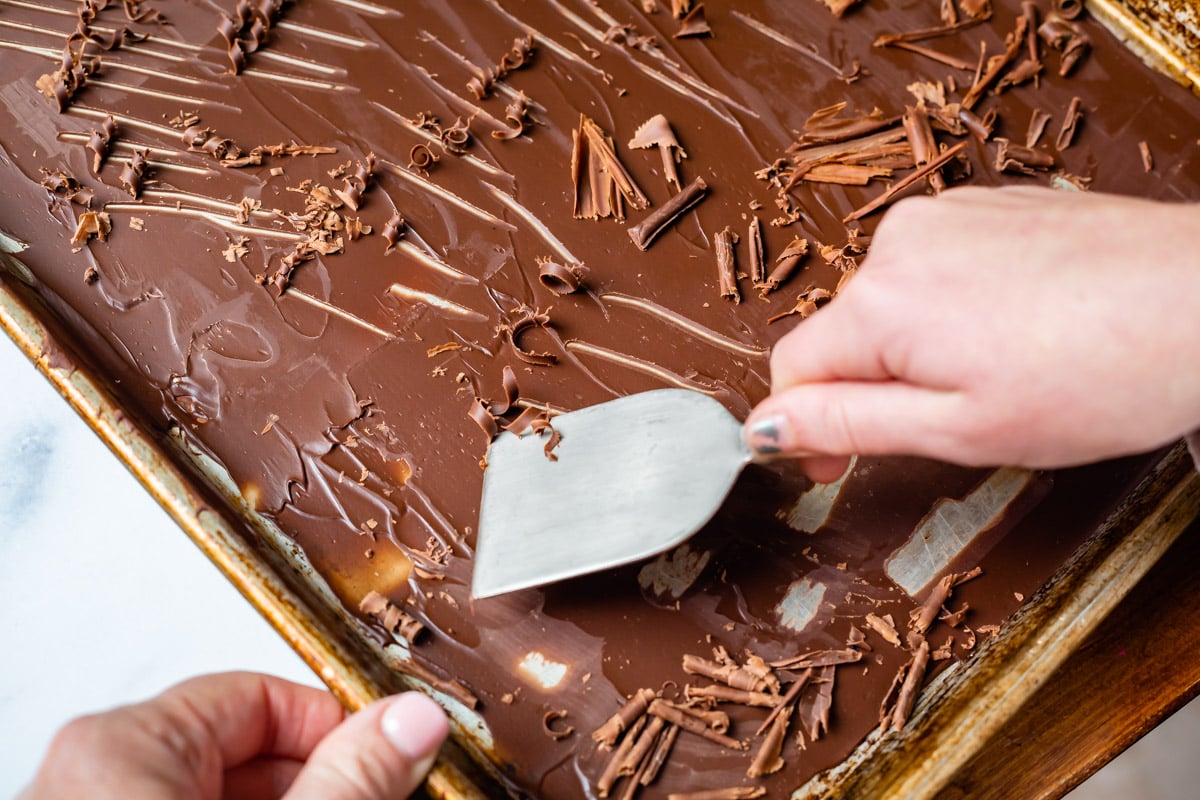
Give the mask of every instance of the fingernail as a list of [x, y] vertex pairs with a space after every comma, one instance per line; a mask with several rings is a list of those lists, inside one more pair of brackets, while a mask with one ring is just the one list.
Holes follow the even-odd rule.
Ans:
[[432, 765], [438, 750], [448, 731], [448, 725], [444, 711], [432, 700], [417, 692], [408, 692], [397, 697], [385, 710], [381, 720], [382, 731], [391, 744], [411, 760], [416, 774], [423, 775]]
[[746, 426], [745, 435], [746, 443], [753, 453], [763, 456], [778, 455], [790, 450], [792, 439], [791, 423], [785, 414], [773, 414], [754, 421]]

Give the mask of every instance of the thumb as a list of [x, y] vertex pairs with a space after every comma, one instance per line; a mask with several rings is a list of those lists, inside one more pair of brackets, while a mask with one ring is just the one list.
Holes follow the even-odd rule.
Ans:
[[953, 460], [962, 457], [961, 446], [952, 433], [961, 405], [961, 395], [955, 392], [930, 389], [896, 381], [863, 382], [833, 381], [801, 384], [773, 394], [756, 407], [747, 420], [744, 430], [745, 440], [756, 457], [768, 459], [782, 455], [813, 456], [890, 455], [894, 454], [921, 455]]
[[410, 692], [380, 700], [349, 717], [329, 734], [315, 749], [285, 797], [289, 800], [377, 800], [406, 797], [416, 789], [432, 765], [435, 756], [448, 731], [447, 716], [436, 703], [420, 693]]

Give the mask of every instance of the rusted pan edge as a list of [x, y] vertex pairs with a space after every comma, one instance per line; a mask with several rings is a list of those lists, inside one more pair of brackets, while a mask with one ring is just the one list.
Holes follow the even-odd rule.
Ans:
[[1194, 0], [1085, 0], [1085, 4], [1091, 13], [1150, 66], [1166, 74], [1200, 96], [1200, 9]]
[[880, 736], [877, 731], [841, 765], [811, 780], [793, 794], [793, 800], [813, 800], [830, 797], [852, 797], [858, 800], [926, 800], [937, 796], [958, 772], [1053, 674], [1164, 553], [1200, 510], [1200, 478], [1184, 445], [1174, 447], [1110, 517], [1042, 589], [967, 661], [943, 673], [923, 691], [912, 719], [903, 731]]
[[[161, 445], [132, 422], [109, 392], [72, 358], [62, 355], [68, 352], [38, 315], [40, 304], [12, 276], [28, 277], [20, 263], [0, 250], [0, 327], [205, 555], [296, 652], [348, 710], [356, 710], [408, 683], [384, 672], [383, 661], [365, 658], [280, 576], [280, 568], [252, 546], [215, 504], [194, 486], [195, 477], [188, 474], [168, 457]], [[475, 778], [477, 771], [458, 747], [448, 743], [426, 780], [426, 792], [437, 800], [476, 800], [497, 794], [496, 790], [485, 792]], [[253, 528], [263, 528], [263, 520], [239, 519]]]

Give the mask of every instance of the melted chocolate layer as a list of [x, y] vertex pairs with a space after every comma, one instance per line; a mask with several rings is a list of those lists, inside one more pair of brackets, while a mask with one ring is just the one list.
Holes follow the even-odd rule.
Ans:
[[[133, 6], [0, 1], [0, 176], [0, 231], [30, 245], [21, 255], [45, 297], [130, 410], [155, 430], [175, 429], [226, 468], [247, 498], [297, 542], [347, 610], [377, 591], [360, 616], [364, 634], [394, 643], [403, 618], [425, 625], [411, 649], [418, 662], [473, 694], [493, 740], [492, 756], [513, 788], [548, 798], [591, 797], [608, 758], [588, 736], [641, 687], [682, 696], [682, 655], [753, 654], [770, 661], [847, 645], [856, 624], [873, 649], [837, 670], [827, 733], [797, 749], [797, 722], [784, 740], [782, 771], [746, 779], [766, 709], [725, 705], [745, 752], [682, 732], [652, 786], [654, 793], [753, 784], [778, 795], [840, 760], [877, 724], [879, 706], [907, 653], [866, 629], [866, 614], [892, 614], [902, 639], [913, 600], [888, 577], [888, 562], [937, 505], [945, 509], [996, 474], [908, 459], [860, 459], [839, 490], [814, 488], [790, 464], [748, 470], [720, 514], [689, 545], [660, 561], [472, 604], [468, 590], [486, 437], [468, 411], [513, 424], [530, 407], [562, 411], [669, 384], [711, 393], [741, 416], [768, 392], [768, 349], [792, 322], [767, 324], [814, 284], [832, 293], [862, 251], [841, 221], [882, 193], [881, 179], [937, 159], [928, 144], [906, 148], [900, 118], [916, 101], [906, 85], [941, 81], [948, 104], [963, 99], [976, 76], [944, 65], [1002, 53], [1021, 12], [1016, 1], [997, 1], [995, 19], [920, 43], [945, 57], [872, 44], [876, 36], [938, 25], [932, 5], [867, 0], [839, 21], [815, 1], [755, 0], [705, 3], [710, 36], [682, 38], [668, 4], [627, 0], [414, 0], [393, 6], [368, 0], [245, 3], [197, 0], [162, 7], [170, 24]], [[1074, 23], [1092, 46], [1068, 77], [1059, 76], [1059, 53], [1034, 40], [1046, 68], [1034, 81], [979, 96], [961, 131], [933, 116], [934, 147], [965, 146], [939, 173], [948, 184], [1045, 182], [1058, 171], [1097, 190], [1170, 200], [1200, 198], [1199, 106], [1186, 91], [1151, 72], [1085, 16]], [[1154, 461], [1149, 456], [1050, 474], [1009, 476], [1011, 493], [952, 523], [990, 529], [927, 576], [983, 565], [984, 575], [955, 589], [950, 611], [967, 601], [969, 628], [998, 624], [1050, 576]], [[846, 100], [846, 115], [880, 114], [855, 124], [881, 148], [870, 160], [794, 176], [788, 208], [776, 209], [777, 187], [755, 177], [807, 131], [803, 148], [839, 141], [809, 115]], [[767, 267], [800, 236], [810, 251], [771, 294], [717, 265], [717, 232], [750, 230], [757, 215]], [[1057, 131], [1068, 113], [1084, 112], [1060, 151], [1049, 141], [1034, 146], [1032, 175], [996, 171], [996, 143], [974, 136], [995, 110], [994, 135], [1022, 143], [1034, 112], [1048, 112]], [[626, 234], [699, 177], [709, 190], [651, 238]], [[675, 143], [629, 148], [640, 127], [661, 112]], [[954, 636], [953, 658], [965, 657], [975, 634], [943, 624], [930, 632], [931, 648]], [[798, 719], [816, 713], [823, 684], [817, 678], [800, 698]], [[743, 273], [751, 262], [745, 236], [732, 252]]]

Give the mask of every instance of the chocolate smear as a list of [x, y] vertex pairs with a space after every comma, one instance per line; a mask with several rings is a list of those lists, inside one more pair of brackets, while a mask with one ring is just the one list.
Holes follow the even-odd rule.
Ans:
[[1072, 143], [1076, 134], [1079, 124], [1083, 118], [1082, 101], [1080, 97], [1076, 96], [1072, 100], [1068, 108], [1062, 125], [1056, 139], [1056, 148], [1061, 152], [1069, 147]]
[[712, 33], [711, 28], [706, 20], [703, 2], [697, 4], [682, 18], [679, 30], [673, 34], [673, 38], [679, 39], [690, 38], [710, 37]]
[[677, 140], [675, 133], [666, 117], [660, 113], [649, 119], [638, 128], [628, 144], [629, 149], [648, 149], [652, 147], [658, 148], [662, 160], [664, 176], [669, 184], [680, 187], [676, 164], [688, 156]]
[[616, 155], [612, 138], [587, 116], [581, 114], [579, 128], [573, 132], [573, 148], [571, 162], [571, 173], [574, 186], [574, 218], [579, 219], [595, 219], [611, 217], [621, 221], [625, 218], [623, 201], [628, 201], [633, 208], [640, 210], [649, 207], [648, 200]]
[[657, 237], [668, 228], [675, 224], [681, 216], [697, 205], [707, 195], [708, 189], [706, 182], [702, 178], [697, 177], [667, 202], [653, 211], [640, 223], [628, 229], [628, 233], [638, 250], [646, 251]]
[[740, 303], [740, 296], [738, 288], [734, 247], [740, 237], [728, 226], [714, 236], [720, 295], [736, 303]]

